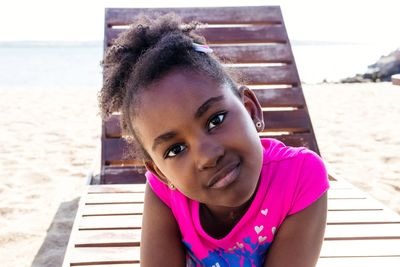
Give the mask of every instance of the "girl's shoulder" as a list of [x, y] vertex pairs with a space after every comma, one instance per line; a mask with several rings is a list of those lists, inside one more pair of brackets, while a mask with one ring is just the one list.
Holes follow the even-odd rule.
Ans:
[[320, 156], [315, 152], [304, 147], [290, 147], [275, 139], [261, 139], [264, 149], [264, 164], [262, 172], [265, 183], [265, 188], [268, 188], [268, 196], [276, 196], [275, 198], [281, 197], [280, 201], [273, 203], [280, 203], [280, 208], [287, 211], [289, 216], [303, 209], [312, 203], [322, 195], [325, 191], [329, 189], [329, 181], [326, 167]]
[[305, 147], [295, 147], [287, 146], [282, 142], [278, 140], [270, 138], [262, 138], [261, 141], [263, 148], [264, 158], [264, 162], [279, 161], [288, 159], [296, 157], [307, 154], [316, 155], [313, 151], [310, 150]]
[[300, 165], [307, 168], [312, 167], [318, 167], [325, 168], [322, 158], [318, 154], [311, 150], [305, 147], [296, 147], [286, 146], [285, 144], [278, 140], [270, 138], [262, 138], [261, 142], [263, 146], [263, 165], [273, 162], [280, 162], [290, 160], [291, 164]]

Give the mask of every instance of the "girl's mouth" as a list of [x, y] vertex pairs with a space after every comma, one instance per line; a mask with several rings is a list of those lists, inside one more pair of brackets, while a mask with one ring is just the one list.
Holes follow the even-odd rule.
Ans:
[[213, 189], [220, 189], [225, 187], [233, 183], [238, 178], [240, 171], [240, 163], [235, 163], [229, 165], [225, 168], [219, 172], [209, 181], [208, 186]]

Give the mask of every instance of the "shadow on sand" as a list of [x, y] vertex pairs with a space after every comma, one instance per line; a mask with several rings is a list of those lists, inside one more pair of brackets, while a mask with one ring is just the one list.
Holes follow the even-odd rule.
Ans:
[[67, 247], [69, 238], [74, 221], [77, 211], [80, 197], [75, 199], [67, 202], [61, 203], [55, 215], [49, 228], [48, 228], [46, 237], [42, 245], [36, 255], [32, 263], [31, 267], [55, 267], [62, 266], [63, 261], [65, 252]]

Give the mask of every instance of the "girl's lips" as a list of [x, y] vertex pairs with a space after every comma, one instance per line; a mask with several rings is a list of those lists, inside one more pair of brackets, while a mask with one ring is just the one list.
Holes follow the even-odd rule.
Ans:
[[229, 185], [235, 181], [238, 177], [240, 172], [240, 169], [239, 164], [233, 164], [233, 165], [227, 168], [227, 172], [225, 172], [220, 176], [218, 175], [212, 179], [211, 179], [209, 187], [213, 189], [220, 189]]

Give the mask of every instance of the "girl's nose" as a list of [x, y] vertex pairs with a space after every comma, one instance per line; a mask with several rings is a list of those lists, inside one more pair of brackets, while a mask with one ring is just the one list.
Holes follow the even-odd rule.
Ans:
[[225, 151], [222, 145], [216, 142], [208, 141], [206, 142], [202, 142], [199, 146], [197, 161], [198, 168], [199, 170], [203, 170], [217, 166], [217, 165], [224, 155]]

